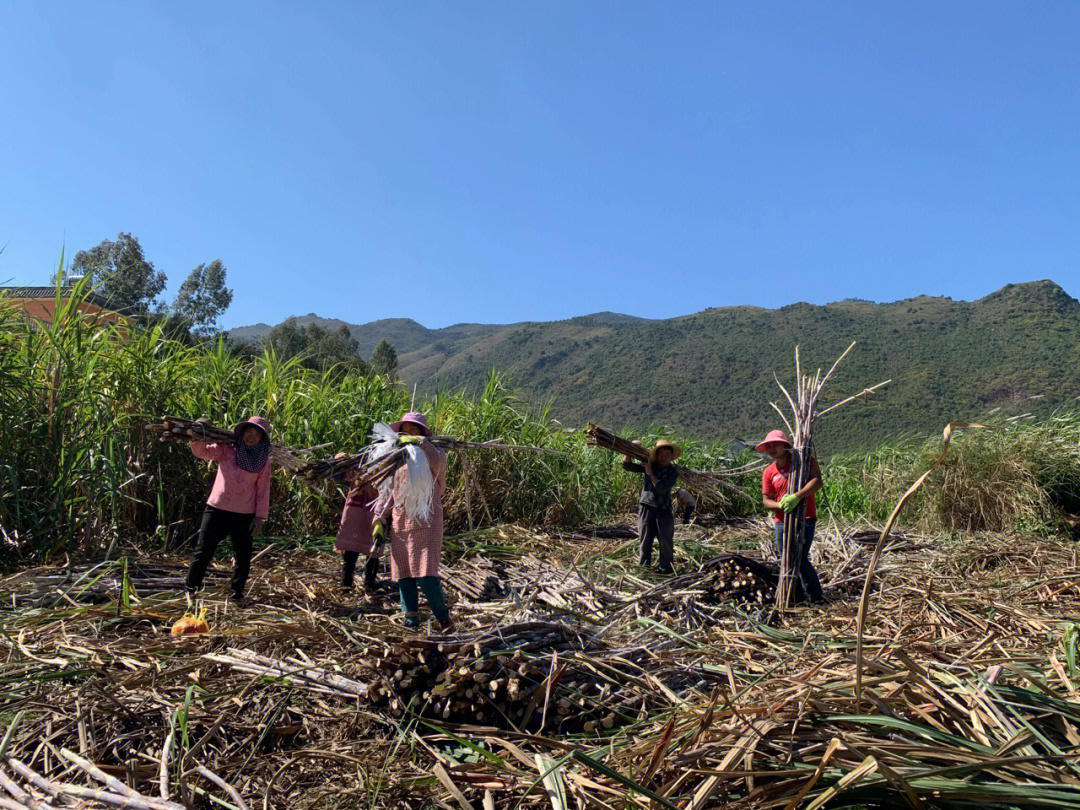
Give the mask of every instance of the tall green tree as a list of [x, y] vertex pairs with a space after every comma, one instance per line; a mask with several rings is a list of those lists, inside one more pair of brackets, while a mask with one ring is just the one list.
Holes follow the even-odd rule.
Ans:
[[231, 303], [233, 298], [233, 291], [226, 286], [226, 270], [219, 258], [207, 265], [201, 264], [192, 270], [179, 289], [173, 305], [174, 313], [188, 322], [191, 326], [192, 333], [198, 336], [208, 336], [217, 332], [217, 321]]
[[310, 346], [311, 356], [316, 368], [322, 371], [335, 367], [346, 370], [368, 371], [368, 365], [360, 355], [359, 347], [347, 326], [343, 324], [332, 332], [309, 323], [308, 328], [311, 339]]
[[308, 338], [304, 330], [295, 317], [290, 317], [271, 329], [266, 339], [267, 343], [272, 346], [276, 354], [283, 359], [288, 359], [304, 352], [308, 345]]
[[371, 360], [371, 366], [372, 370], [379, 374], [393, 376], [397, 370], [398, 364], [397, 354], [395, 348], [386, 339], [382, 339], [375, 348]]
[[300, 354], [302, 366], [319, 371], [326, 371], [334, 367], [341, 371], [355, 370], [363, 373], [369, 369], [360, 354], [359, 347], [346, 325], [341, 325], [337, 330], [331, 331], [312, 323], [300, 325], [294, 316], [270, 330], [267, 340], [279, 357], [286, 360]]
[[92, 249], [77, 252], [69, 272], [72, 275], [85, 275], [96, 292], [108, 300], [113, 307], [128, 309], [138, 314], [144, 314], [160, 304], [157, 298], [166, 286], [167, 278], [163, 271], [156, 270], [151, 262], [146, 259], [138, 239], [130, 234], [121, 232], [115, 240], [104, 240]]

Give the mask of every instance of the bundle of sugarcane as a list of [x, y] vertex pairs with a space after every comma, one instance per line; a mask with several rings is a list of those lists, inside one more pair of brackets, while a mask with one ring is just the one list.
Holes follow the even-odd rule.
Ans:
[[716, 627], [731, 619], [731, 605], [754, 613], [772, 603], [777, 581], [777, 573], [774, 566], [740, 554], [726, 553], [705, 562], [700, 569], [670, 579], [646, 592], [621, 609], [645, 610], [653, 617], [668, 626], [681, 626], [690, 631], [705, 627]]
[[[735, 494], [742, 494], [738, 488], [722, 479], [741, 474], [749, 470], [703, 472], [690, 469], [674, 464], [677, 469], [681, 485], [699, 497], [715, 498], [723, 494], [724, 489]], [[590, 422], [586, 429], [586, 445], [607, 449], [619, 455], [628, 456], [642, 462], [648, 461], [650, 453], [648, 449], [623, 438]]]
[[[378, 485], [397, 470], [405, 461], [407, 450], [404, 445], [373, 461], [372, 445], [368, 445], [359, 452], [328, 459], [316, 459], [299, 464], [291, 471], [305, 482], [313, 483], [342, 475], [346, 472], [359, 469], [361, 472], [357, 486], [368, 484]], [[467, 450], [525, 451], [555, 454], [560, 451], [545, 448], [505, 444], [497, 441], [478, 442], [466, 441], [447, 436], [434, 436], [429, 439], [433, 445], [445, 451], [461, 452]]]
[[[646, 672], [649, 650], [612, 650], [593, 637], [563, 623], [533, 620], [439, 643], [436, 648], [443, 654], [442, 668], [419, 693], [425, 704], [440, 718], [513, 725], [517, 728], [555, 726], [563, 732], [613, 727], [619, 720], [634, 717], [642, 707], [658, 704], [654, 689], [629, 671]], [[402, 707], [401, 687], [416, 687], [415, 665], [403, 671], [395, 671], [389, 699], [391, 712], [398, 713]], [[430, 652], [430, 648], [423, 648], [417, 658]]]
[[[148, 423], [148, 428], [159, 436], [159, 441], [198, 441], [234, 445], [239, 438], [233, 430], [217, 427], [207, 422], [203, 422], [167, 415], [154, 422]], [[273, 463], [294, 472], [306, 464], [299, 456], [321, 448], [317, 447], [298, 451], [282, 445], [273, 444], [270, 457]]]
[[703, 566], [704, 577], [701, 583], [705, 590], [708, 600], [713, 603], [728, 601], [733, 601], [745, 607], [762, 606], [772, 601], [775, 592], [777, 577], [764, 566], [740, 555], [727, 554], [710, 561]]
[[[795, 394], [794, 398], [777, 379], [777, 383], [791, 407], [792, 419], [788, 419], [776, 403], [770, 403], [784, 421], [792, 441], [792, 463], [788, 476], [787, 492], [791, 494], [799, 492], [811, 478], [813, 455], [813, 431], [818, 418], [853, 400], [870, 395], [890, 381], [886, 380], [819, 412], [818, 403], [822, 390], [841, 362], [855, 346], [854, 341], [833, 364], [824, 376], [819, 368], [813, 376], [803, 373], [798, 345], [794, 351]], [[805, 534], [806, 516], [806, 505], [803, 499], [794, 510], [785, 514], [783, 550], [780, 562], [780, 576], [776, 592], [777, 609], [784, 610], [791, 606], [796, 594], [795, 583]]]
[[365, 452], [353, 454], [340, 454], [332, 458], [324, 459], [311, 459], [299, 465], [291, 472], [306, 483], [314, 483], [329, 479], [342, 479], [345, 474], [361, 467], [365, 457]]
[[529, 705], [549, 671], [552, 653], [583, 649], [582, 641], [572, 627], [556, 622], [529, 621], [506, 627], [471, 638], [440, 644], [444, 657], [442, 669], [423, 690], [421, 697], [431, 703], [434, 713], [445, 719], [453, 717], [474, 717], [477, 721], [492, 720], [501, 716], [516, 724], [526, 724], [530, 718]]
[[[541, 620], [531, 620], [443, 638], [401, 637], [371, 638], [351, 663], [348, 675], [294, 656], [280, 660], [232, 647], [223, 654], [209, 652], [204, 658], [244, 673], [288, 680], [294, 686], [351, 700], [358, 699], [400, 717], [409, 706], [411, 711], [457, 722], [488, 723], [519, 728], [553, 725], [566, 732], [612, 727], [621, 718], [634, 717], [643, 706], [653, 707], [668, 700], [643, 681], [628, 674], [628, 668], [644, 674], [655, 662], [643, 648], [613, 650], [567, 624]], [[686, 667], [669, 675], [674, 686], [687, 683]]]
[[304, 688], [349, 698], [362, 698], [399, 716], [414, 698], [419, 697], [440, 717], [483, 721], [486, 708], [493, 720], [497, 711], [523, 718], [526, 706], [513, 707], [527, 700], [533, 691], [528, 684], [542, 681], [548, 664], [542, 657], [529, 654], [536, 651], [581, 649], [575, 632], [567, 626], [551, 622], [530, 621], [478, 633], [469, 633], [437, 640], [417, 637], [372, 639], [370, 645], [361, 649], [357, 677], [348, 677], [297, 658], [289, 658], [280, 661], [245, 650], [230, 648], [226, 654], [208, 654], [203, 657], [243, 672], [287, 679]]

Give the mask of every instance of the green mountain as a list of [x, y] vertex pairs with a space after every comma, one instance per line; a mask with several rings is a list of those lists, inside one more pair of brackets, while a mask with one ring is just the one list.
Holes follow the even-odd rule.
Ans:
[[978, 420], [998, 408], [1014, 414], [1080, 404], [1080, 303], [1051, 280], [1011, 285], [973, 303], [926, 296], [886, 304], [850, 299], [822, 306], [797, 304], [774, 310], [751, 307], [716, 308], [670, 320], [646, 320], [606, 312], [557, 322], [488, 326], [469, 324], [431, 331], [412, 321], [390, 320], [350, 328], [365, 348], [385, 337], [398, 348], [401, 379], [422, 389], [479, 387], [492, 368], [507, 372], [529, 402], [551, 404], [554, 414], [568, 426], [595, 420], [619, 429], [664, 424], [699, 436], [756, 437], [780, 421], [768, 402], [783, 399], [773, 375], [788, 387], [793, 382], [792, 349], [799, 344], [805, 369], [827, 367], [853, 340], [858, 342], [825, 393], [829, 403], [886, 379], [893, 380], [869, 404], [853, 403], [826, 417], [816, 429], [822, 453], [864, 448], [897, 434], [937, 432], [950, 420]]
[[[311, 323], [328, 330], [333, 331], [343, 325], [348, 326], [352, 335], [356, 340], [362, 355], [369, 356], [381, 339], [387, 339], [401, 355], [439, 346], [447, 350], [456, 351], [484, 337], [507, 327], [494, 325], [460, 324], [437, 330], [431, 330], [410, 319], [385, 319], [363, 324], [350, 324], [342, 320], [321, 318], [313, 313], [295, 318], [299, 326]], [[272, 327], [262, 323], [229, 330], [230, 339], [249, 342], [259, 342], [268, 335]]]

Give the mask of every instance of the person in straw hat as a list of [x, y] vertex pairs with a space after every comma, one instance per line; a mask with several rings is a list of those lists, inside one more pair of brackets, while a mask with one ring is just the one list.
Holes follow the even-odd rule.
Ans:
[[443, 540], [443, 512], [442, 497], [445, 489], [446, 459], [445, 453], [429, 441], [432, 434], [424, 414], [410, 411], [390, 426], [398, 433], [400, 444], [416, 444], [427, 457], [433, 481], [432, 506], [428, 518], [409, 517], [404, 510], [404, 496], [409, 474], [406, 466], [400, 467], [394, 475], [392, 486], [380, 496], [373, 509], [374, 520], [370, 555], [377, 555], [390, 525], [391, 578], [397, 581], [405, 625], [411, 628], [419, 628], [419, 592], [423, 592], [442, 632], [450, 631], [453, 625], [439, 576], [439, 569]]
[[674, 519], [671, 494], [678, 477], [677, 469], [672, 462], [681, 455], [681, 447], [661, 439], [650, 452], [648, 461], [643, 465], [637, 463], [629, 456], [624, 457], [623, 468], [629, 471], [644, 473], [644, 483], [639, 501], [638, 532], [640, 565], [647, 566], [651, 564], [654, 538], [659, 540], [658, 571], [665, 574], [673, 574]]
[[816, 458], [811, 458], [810, 478], [798, 492], [788, 493], [790, 475], [793, 461], [791, 450], [792, 446], [783, 430], [772, 430], [755, 449], [766, 454], [773, 461], [763, 472], [762, 484], [763, 506], [773, 512], [774, 542], [778, 556], [782, 557], [783, 553], [785, 515], [794, 511], [802, 501], [806, 502], [803, 540], [798, 563], [798, 577], [802, 592], [811, 603], [818, 603], [824, 599], [819, 578], [809, 558], [817, 518], [815, 493], [822, 488], [822, 474]]

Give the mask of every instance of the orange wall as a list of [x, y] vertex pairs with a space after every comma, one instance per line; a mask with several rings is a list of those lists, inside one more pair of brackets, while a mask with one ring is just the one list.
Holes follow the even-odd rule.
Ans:
[[[50, 321], [54, 319], [56, 302], [55, 298], [8, 298], [3, 300], [3, 303], [12, 305], [21, 310], [27, 315], [38, 320]], [[103, 321], [114, 323], [126, 323], [127, 318], [117, 313], [109, 311], [90, 303], [83, 301], [78, 306], [79, 312], [90, 315], [96, 315]]]

